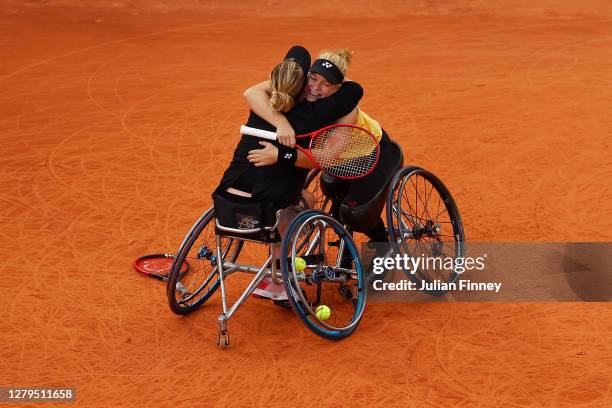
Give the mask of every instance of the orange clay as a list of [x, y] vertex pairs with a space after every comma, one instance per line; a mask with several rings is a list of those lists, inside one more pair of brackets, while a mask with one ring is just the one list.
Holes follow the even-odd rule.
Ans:
[[[359, 330], [345, 342], [329, 343], [311, 334], [295, 316], [266, 302], [249, 300], [230, 323], [232, 346], [225, 352], [215, 346], [219, 296], [190, 316], [180, 318], [169, 312], [164, 284], [133, 272], [132, 261], [142, 254], [174, 251], [193, 222], [210, 204], [209, 195], [230, 159], [248, 110], [241, 92], [265, 76], [292, 43], [305, 44], [313, 54], [330, 47], [350, 47], [355, 54], [349, 77], [365, 85], [363, 105], [404, 148], [406, 161], [428, 168], [443, 180], [458, 202], [468, 239], [484, 241], [612, 241], [610, 128], [612, 45], [612, 4], [608, 1], [423, 1], [407, 2], [331, 1], [339, 16], [326, 15], [330, 4], [267, 4], [260, 1], [88, 1], [23, 1], [1, 0], [0, 5], [0, 67], [1, 209], [0, 385], [5, 386], [70, 386], [77, 389], [77, 406], [210, 406], [593, 407], [611, 407], [612, 305], [600, 303], [451, 304], [447, 303], [369, 304]], [[231, 296], [242, 292], [245, 277], [228, 278]], [[258, 257], [258, 248], [249, 246], [245, 254]]]

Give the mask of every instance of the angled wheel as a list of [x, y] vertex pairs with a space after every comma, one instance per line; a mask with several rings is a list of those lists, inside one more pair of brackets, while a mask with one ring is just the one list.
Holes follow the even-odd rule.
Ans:
[[[408, 277], [420, 287], [422, 282], [454, 282], [460, 275], [456, 270], [455, 259], [465, 257], [466, 248], [464, 231], [458, 208], [452, 196], [440, 179], [425, 169], [418, 167], [407, 167], [400, 170], [393, 179], [388, 192], [386, 212], [388, 228], [391, 241], [397, 244], [396, 250], [411, 257], [424, 257], [433, 260], [415, 271], [404, 270]], [[424, 291], [433, 295], [441, 295], [446, 291], [434, 289]], [[448, 262], [452, 258], [452, 265]]]
[[[167, 294], [170, 308], [174, 313], [183, 315], [198, 309], [216, 291], [220, 284], [218, 275], [216, 251], [215, 222], [214, 209], [210, 208], [198, 219], [184, 239], [176, 255], [170, 271], [167, 289]], [[244, 242], [223, 237], [222, 241], [224, 259], [233, 262], [237, 258]], [[186, 272], [178, 266], [187, 263], [189, 267]]]
[[283, 236], [281, 253], [287, 254], [281, 258], [281, 271], [286, 291], [292, 308], [310, 330], [319, 336], [331, 340], [340, 340], [353, 333], [361, 321], [366, 301], [366, 289], [363, 269], [356, 245], [344, 227], [336, 220], [327, 214], [314, 210], [302, 212], [290, 225]]

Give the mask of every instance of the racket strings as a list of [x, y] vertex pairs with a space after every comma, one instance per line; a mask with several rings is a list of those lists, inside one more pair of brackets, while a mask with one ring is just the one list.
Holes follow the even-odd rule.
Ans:
[[319, 164], [324, 169], [330, 174], [335, 176], [348, 178], [361, 176], [368, 173], [377, 163], [379, 152], [379, 146], [377, 142], [370, 133], [360, 128], [348, 126], [341, 126], [328, 129], [316, 135], [313, 139], [311, 145], [311, 151], [314, 158]]

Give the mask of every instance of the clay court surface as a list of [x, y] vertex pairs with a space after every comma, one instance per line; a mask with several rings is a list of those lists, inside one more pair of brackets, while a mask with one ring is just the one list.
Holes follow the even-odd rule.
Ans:
[[366, 88], [361, 107], [378, 120], [404, 148], [406, 160], [435, 172], [448, 186], [457, 200], [469, 240], [485, 242], [530, 241], [612, 241], [610, 130], [612, 126], [612, 7], [608, 1], [394, 1], [380, 6], [364, 1], [295, 6], [278, 1], [244, 1], [227, 6], [224, 2], [120, 1], [24, 1], [0, 1], [0, 136], [3, 144], [0, 165], [2, 300], [0, 304], [0, 386], [71, 386], [77, 390], [76, 406], [196, 406], [612, 407], [612, 306], [608, 303], [369, 303], [359, 331], [343, 342], [329, 343], [311, 334], [293, 314], [263, 301], [249, 300], [230, 322], [232, 348], [223, 351], [215, 346], [219, 296], [188, 317], [178, 317], [169, 311], [163, 283], [137, 275], [130, 266], [135, 257], [157, 251], [174, 252], [194, 220], [211, 204], [210, 195], [228, 161], [248, 112], [241, 93], [251, 84], [264, 79], [289, 46], [300, 42], [315, 54], [324, 47], [349, 47], [356, 53], [350, 75]]

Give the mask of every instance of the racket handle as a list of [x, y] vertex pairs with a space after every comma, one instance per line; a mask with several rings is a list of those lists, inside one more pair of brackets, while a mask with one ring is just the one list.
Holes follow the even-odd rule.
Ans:
[[254, 128], [242, 125], [240, 128], [240, 133], [244, 135], [254, 136], [270, 140], [277, 140], [277, 136], [275, 132], [272, 132]]
[[159, 275], [150, 273], [148, 276], [161, 281], [166, 281], [168, 280], [168, 276], [166, 275]]

